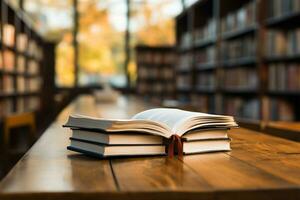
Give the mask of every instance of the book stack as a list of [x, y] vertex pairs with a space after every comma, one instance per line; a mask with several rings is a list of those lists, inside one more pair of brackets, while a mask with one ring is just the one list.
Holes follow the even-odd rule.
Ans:
[[227, 133], [229, 128], [238, 127], [233, 117], [229, 116], [217, 115], [185, 111], [177, 109], [157, 108], [144, 111], [137, 114], [128, 120], [115, 120], [94, 118], [83, 116], [70, 116], [67, 123], [63, 126], [71, 128], [72, 132], [70, 139], [70, 144], [67, 148], [73, 151], [99, 157], [124, 156], [159, 155], [167, 155], [172, 158], [177, 153], [180, 159], [185, 154], [190, 154], [220, 151], [230, 151], [230, 140]]

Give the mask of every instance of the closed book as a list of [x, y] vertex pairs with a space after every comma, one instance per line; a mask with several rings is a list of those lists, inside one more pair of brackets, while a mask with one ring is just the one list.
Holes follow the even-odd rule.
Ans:
[[228, 139], [228, 133], [227, 135], [228, 129], [220, 128], [213, 128], [211, 129], [200, 129], [193, 131], [189, 132], [185, 134], [181, 137], [184, 141], [191, 141], [208, 140], [213, 140], [224, 139]]
[[70, 146], [66, 147], [70, 150], [76, 151], [82, 153], [86, 153], [92, 155], [97, 155], [100, 157], [123, 156], [130, 156], [151, 155], [164, 155], [166, 154], [165, 145], [107, 145], [99, 143], [82, 141], [74, 139], [71, 138], [71, 141]]
[[111, 133], [95, 131], [78, 129], [73, 129], [72, 132], [72, 138], [78, 139], [106, 144], [113, 145], [119, 144], [120, 145], [124, 145], [145, 144], [163, 144], [163, 138], [158, 136], [146, 134], [136, 134], [132, 132], [115, 133]]
[[209, 152], [225, 151], [229, 151], [231, 150], [230, 145], [230, 140], [228, 139], [221, 139], [217, 140], [201, 140], [195, 141], [183, 142], [183, 153], [186, 154], [204, 153]]

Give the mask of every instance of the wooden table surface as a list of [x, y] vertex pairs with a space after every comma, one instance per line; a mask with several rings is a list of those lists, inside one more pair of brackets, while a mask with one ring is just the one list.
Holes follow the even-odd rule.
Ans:
[[157, 157], [149, 157], [108, 159], [102, 160], [91, 158], [65, 150], [69, 142], [70, 131], [61, 127], [71, 113], [87, 114], [100, 117], [121, 118], [128, 118], [137, 112], [152, 107], [133, 97], [120, 97], [116, 103], [106, 103], [96, 104], [91, 96], [81, 96], [66, 108], [42, 136], [1, 182], [0, 189], [0, 199], [78, 199], [193, 199], [293, 199], [300, 199], [300, 143], [290, 141], [242, 128], [229, 131], [232, 139], [232, 152], [203, 154], [185, 156], [183, 162], [176, 159], [169, 159], [163, 156]]

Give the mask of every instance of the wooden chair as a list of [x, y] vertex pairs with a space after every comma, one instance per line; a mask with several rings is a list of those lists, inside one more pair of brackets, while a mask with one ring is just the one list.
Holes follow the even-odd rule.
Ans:
[[16, 128], [24, 126], [28, 126], [30, 129], [30, 141], [33, 142], [35, 138], [36, 134], [36, 128], [35, 117], [34, 113], [23, 113], [21, 114], [16, 114], [5, 117], [4, 120], [3, 129], [4, 127], [3, 143], [4, 149], [9, 149], [10, 139], [10, 132], [12, 128]]

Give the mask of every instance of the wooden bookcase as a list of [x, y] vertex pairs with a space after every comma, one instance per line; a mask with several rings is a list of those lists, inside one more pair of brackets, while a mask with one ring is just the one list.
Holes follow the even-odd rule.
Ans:
[[242, 121], [258, 121], [282, 120], [293, 121], [300, 120], [300, 107], [297, 105], [300, 99], [300, 0], [280, 0], [276, 1], [268, 0], [199, 0], [176, 17], [176, 47], [178, 55], [177, 69], [177, 79], [184, 79], [184, 88], [177, 84], [177, 95], [182, 103], [192, 105], [197, 111], [234, 115]]
[[143, 45], [136, 46], [137, 80], [136, 84], [137, 93], [144, 96], [148, 100], [158, 104], [162, 104], [163, 100], [174, 99], [175, 97], [175, 67], [174, 69], [175, 61], [175, 54], [174, 47], [166, 46], [155, 46], [155, 47]]
[[14, 9], [10, 4], [5, 1], [1, 1], [0, 8], [0, 21], [1, 37], [0, 44], [1, 48], [0, 61], [0, 121], [5, 117], [15, 113], [34, 112], [38, 115], [37, 118], [43, 117], [47, 115], [47, 111], [51, 111], [51, 105], [53, 105], [54, 89], [54, 51], [55, 47], [54, 43], [45, 41], [33, 27], [33, 23], [29, 19], [24, 12]]

